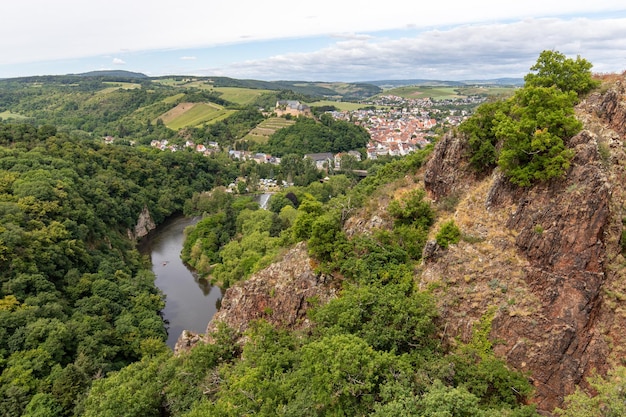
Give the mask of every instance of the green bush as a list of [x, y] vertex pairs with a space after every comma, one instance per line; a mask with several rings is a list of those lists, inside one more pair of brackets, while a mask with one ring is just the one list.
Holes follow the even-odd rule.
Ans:
[[439, 246], [445, 249], [447, 249], [450, 244], [457, 244], [460, 240], [461, 236], [461, 232], [457, 225], [455, 224], [454, 220], [450, 220], [442, 225], [439, 231], [436, 236], [436, 241]]
[[495, 129], [496, 136], [502, 141], [502, 148], [497, 163], [512, 183], [522, 186], [528, 186], [537, 181], [543, 181], [564, 176], [569, 168], [574, 151], [566, 148], [563, 139], [571, 137], [580, 131], [582, 124], [575, 118], [574, 109], [576, 94], [572, 92], [565, 93], [553, 87], [527, 87], [518, 91], [512, 99], [513, 105], [508, 115], [502, 115]]
[[509, 101], [496, 101], [498, 102], [485, 103], [478, 108], [472, 117], [466, 120], [459, 128], [461, 132], [466, 134], [469, 146], [469, 161], [471, 166], [478, 171], [482, 171], [494, 168], [497, 163], [497, 152], [496, 147], [498, 140], [494, 132], [497, 121], [496, 116], [508, 113]]
[[416, 189], [407, 193], [405, 197], [400, 200], [392, 200], [388, 207], [388, 211], [395, 219], [394, 226], [409, 225], [415, 227], [419, 227], [428, 228], [434, 221], [434, 212], [429, 203], [424, 201], [425, 191], [420, 189]]

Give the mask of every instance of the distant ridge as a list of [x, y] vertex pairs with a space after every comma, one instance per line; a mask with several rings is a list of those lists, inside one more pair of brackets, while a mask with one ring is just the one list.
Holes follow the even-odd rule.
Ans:
[[524, 86], [524, 78], [497, 78], [497, 79], [475, 80], [464, 80], [463, 83], [468, 84], [477, 85], [475, 84], [484, 85], [493, 85]]
[[92, 71], [83, 73], [75, 74], [68, 74], [73, 75], [85, 77], [108, 77], [131, 78], [149, 78], [148, 76], [142, 73], [128, 71], [122, 70], [101, 70], [97, 71]]
[[498, 79], [474, 80], [452, 81], [443, 80], [421, 79], [388, 80], [365, 81], [365, 83], [377, 86], [383, 88], [393, 88], [407, 86], [442, 86], [449, 87], [473, 85], [497, 85], [520, 86], [524, 84], [523, 78], [496, 78]]
[[429, 79], [405, 79], [403, 80], [386, 80], [366, 81], [363, 83], [374, 85], [383, 88], [391, 88], [407, 86], [462, 86], [466, 83], [459, 81], [431, 80]]

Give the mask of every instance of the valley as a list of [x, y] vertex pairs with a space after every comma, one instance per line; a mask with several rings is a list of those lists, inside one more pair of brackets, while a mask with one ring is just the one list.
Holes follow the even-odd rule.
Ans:
[[[343, 83], [275, 82], [187, 76], [151, 77], [125, 72], [0, 79], [0, 415], [154, 415], [181, 416], [222, 415], [502, 416], [579, 415], [586, 410], [619, 409], [621, 401], [606, 393], [622, 389], [625, 305], [624, 183], [624, 75], [596, 76], [585, 59], [570, 60], [556, 51], [544, 51], [522, 84], [394, 81]], [[220, 296], [219, 310], [202, 313], [194, 330], [172, 325], [169, 339], [165, 319], [171, 314], [154, 268], [171, 269], [168, 283], [183, 296], [171, 297], [176, 315], [198, 314], [192, 297]], [[176, 229], [178, 248], [162, 257], [138, 251], [138, 241], [182, 216], [198, 220]], [[191, 287], [181, 285], [187, 266], [193, 270]], [[272, 193], [260, 208], [257, 197], [271, 185]]]

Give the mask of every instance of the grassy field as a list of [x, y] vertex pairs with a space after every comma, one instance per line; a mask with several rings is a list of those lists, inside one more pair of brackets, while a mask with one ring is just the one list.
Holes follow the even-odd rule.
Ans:
[[103, 82], [103, 84], [110, 85], [110, 87], [105, 88], [96, 92], [94, 97], [98, 97], [103, 96], [121, 89], [134, 89], [142, 87], [140, 84], [125, 82]]
[[393, 95], [409, 99], [425, 98], [429, 97], [435, 100], [445, 99], [461, 98], [465, 96], [458, 94], [458, 87], [421, 86], [405, 86], [386, 90], [381, 95]]
[[263, 143], [267, 142], [268, 138], [275, 132], [280, 129], [294, 124], [296, 122], [293, 120], [289, 120], [279, 117], [273, 117], [263, 121], [255, 128], [248, 133], [243, 139], [259, 143]]
[[110, 85], [111, 87], [115, 87], [115, 89], [132, 89], [141, 88], [141, 85], [137, 83], [123, 82], [103, 82], [103, 84]]
[[475, 95], [498, 96], [502, 96], [507, 97], [512, 95], [516, 89], [515, 87], [499, 87], [489, 86], [485, 87], [481, 86], [474, 86], [470, 87], [463, 87], [458, 89], [461, 94], [466, 95]]
[[327, 100], [322, 100], [316, 102], [308, 103], [309, 106], [334, 106], [338, 108], [342, 111], [349, 111], [358, 110], [358, 109], [366, 106], [367, 105], [356, 103], [350, 102], [346, 102]]
[[228, 110], [218, 105], [211, 103], [181, 103], [178, 106], [162, 115], [160, 117], [168, 128], [176, 130], [186, 127], [192, 127], [216, 122], [225, 118], [235, 112], [235, 110]]
[[161, 84], [169, 86], [192, 86], [192, 85], [197, 87], [201, 82], [196, 80], [194, 77], [180, 77], [179, 81], [173, 78], [165, 78], [152, 81], [155, 83]]
[[270, 90], [254, 89], [245, 88], [229, 87], [218, 87], [213, 89], [222, 94], [220, 97], [228, 101], [242, 105], [246, 105], [252, 103], [256, 98], [265, 93], [270, 92]]
[[167, 104], [174, 103], [186, 95], [184, 93], [180, 93], [166, 98], [162, 100], [165, 103], [169, 103]]
[[251, 103], [259, 96], [270, 91], [271, 90], [232, 87], [214, 87], [212, 82], [204, 80], [198, 80], [191, 77], [189, 78], [183, 78], [179, 80], [171, 79], [163, 79], [157, 80], [154, 82], [175, 87], [188, 87], [214, 91], [221, 93], [221, 97], [226, 100], [241, 105], [246, 105]]
[[9, 120], [7, 119], [21, 120], [25, 119], [28, 117], [17, 113], [13, 113], [7, 110], [8, 111], [0, 112], [0, 120]]

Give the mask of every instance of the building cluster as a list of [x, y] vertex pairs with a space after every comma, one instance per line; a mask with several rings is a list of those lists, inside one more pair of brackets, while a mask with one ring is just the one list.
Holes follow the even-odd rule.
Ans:
[[370, 135], [371, 139], [367, 146], [367, 159], [375, 159], [379, 156], [386, 155], [396, 156], [408, 154], [422, 148], [428, 144], [427, 134], [437, 126], [437, 120], [430, 117], [429, 113], [423, 110], [392, 110], [371, 109], [339, 112], [331, 112], [332, 116], [337, 119], [347, 120], [364, 127]]
[[[384, 95], [362, 104], [369, 107], [359, 110], [336, 112], [329, 112], [334, 118], [349, 121], [362, 126], [369, 132], [371, 139], [367, 147], [367, 159], [374, 159], [382, 155], [403, 156], [422, 148], [429, 143], [428, 137], [436, 127], [445, 125], [455, 126], [461, 123], [469, 114], [463, 109], [450, 109], [450, 107], [480, 104], [485, 99], [479, 96], [435, 101], [429, 98], [408, 99], [393, 95]], [[390, 106], [387, 108], [379, 108], [382, 106]]]
[[311, 116], [312, 114], [311, 110], [309, 106], [300, 102], [296, 100], [281, 100], [277, 102], [274, 111], [278, 117], [289, 115], [294, 117], [303, 116]]
[[[283, 180], [262, 178], [252, 187], [255, 191], [259, 191], [269, 193], [279, 192], [293, 185], [293, 183], [289, 183]], [[233, 193], [244, 193], [251, 192], [250, 188], [247, 183], [247, 178], [243, 177], [240, 177], [226, 187], [226, 192]]]
[[[329, 112], [335, 119], [344, 120], [364, 127], [370, 135], [371, 139], [367, 146], [367, 159], [375, 159], [381, 156], [405, 156], [428, 145], [435, 129], [447, 126], [457, 126], [468, 117], [468, 112], [463, 108], [467, 105], [476, 105], [484, 101], [484, 97], [476, 96], [461, 98], [438, 100], [427, 98], [408, 99], [393, 95], [384, 95], [363, 103], [364, 108], [358, 110]], [[171, 144], [166, 140], [151, 142], [151, 146], [163, 150], [177, 151], [188, 147], [207, 156], [220, 151], [216, 141], [206, 144], [196, 144], [188, 140], [184, 146]], [[334, 155], [330, 153], [311, 154], [306, 156], [314, 161], [318, 169], [341, 169], [341, 159], [347, 153], [360, 162], [361, 154], [355, 150], [346, 153]], [[276, 103], [275, 111], [277, 115], [290, 115], [294, 116], [311, 115], [310, 107], [295, 100], [281, 100]], [[230, 158], [241, 160], [251, 160], [261, 163], [280, 164], [281, 160], [268, 154], [233, 149], [228, 151]]]
[[328, 170], [328, 168], [332, 168], [337, 170], [342, 169], [341, 165], [342, 161], [346, 157], [350, 157], [357, 161], [361, 161], [361, 153], [355, 150], [351, 150], [351, 151], [334, 154], [329, 152], [321, 153], [306, 154], [304, 158], [312, 160], [316, 166], [317, 170]]
[[155, 140], [151, 141], [150, 146], [164, 151], [167, 150], [174, 152], [179, 151], [185, 149], [191, 149], [204, 155], [208, 156], [214, 153], [219, 152], [220, 149], [218, 143], [212, 141], [205, 144], [197, 144], [192, 141], [186, 141], [184, 146], [179, 145], [170, 143], [168, 140], [164, 139], [165, 140]]
[[399, 155], [406, 155], [419, 149], [430, 143], [426, 137], [426, 132], [430, 131], [437, 126], [436, 120], [424, 117], [408, 114], [396, 119], [389, 119], [382, 117], [375, 117], [369, 120], [368, 125], [364, 127], [369, 131], [371, 138], [367, 148], [367, 154], [369, 159], [375, 159], [379, 156], [384, 155], [398, 156]]
[[235, 159], [242, 160], [240, 161], [252, 160], [258, 163], [270, 163], [276, 165], [280, 165], [281, 159], [273, 156], [269, 154], [261, 153], [256, 153], [248, 151], [238, 150], [232, 150], [232, 149], [228, 151], [230, 158]]

